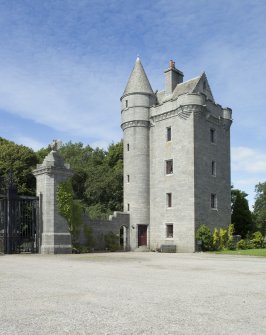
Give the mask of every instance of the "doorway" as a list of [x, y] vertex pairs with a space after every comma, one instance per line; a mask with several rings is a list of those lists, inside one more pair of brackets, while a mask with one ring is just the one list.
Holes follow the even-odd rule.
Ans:
[[138, 225], [138, 247], [141, 246], [147, 246], [147, 225]]

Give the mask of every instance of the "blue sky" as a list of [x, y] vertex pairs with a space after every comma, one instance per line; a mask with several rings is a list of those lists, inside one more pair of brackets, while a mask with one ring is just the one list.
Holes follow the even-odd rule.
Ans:
[[0, 136], [37, 149], [47, 145], [55, 138], [66, 142], [70, 141], [105, 147], [112, 142], [118, 142], [122, 136], [120, 125], [120, 98], [136, 58], [139, 54], [153, 89], [163, 89], [164, 79], [163, 71], [167, 68], [170, 59], [175, 60], [177, 67], [185, 73], [185, 81], [206, 71], [216, 103], [233, 108], [234, 121], [231, 131], [232, 157], [232, 182], [234, 186], [249, 193], [250, 205], [254, 203], [254, 185], [266, 181], [266, 113], [265, 108], [266, 86], [266, 2], [262, 0], [196, 0], [148, 0], [144, 1], [96, 0], [0, 0]]

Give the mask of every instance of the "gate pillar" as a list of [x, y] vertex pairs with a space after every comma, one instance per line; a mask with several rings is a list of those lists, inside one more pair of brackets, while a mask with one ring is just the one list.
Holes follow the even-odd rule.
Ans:
[[33, 172], [36, 179], [36, 192], [40, 200], [40, 237], [41, 253], [47, 254], [72, 253], [71, 237], [66, 220], [59, 214], [56, 203], [56, 194], [59, 183], [65, 180], [73, 174], [70, 168], [69, 164], [65, 164], [63, 159], [58, 152], [58, 143], [54, 141], [51, 152], [46, 156], [42, 164], [38, 164], [36, 169]]

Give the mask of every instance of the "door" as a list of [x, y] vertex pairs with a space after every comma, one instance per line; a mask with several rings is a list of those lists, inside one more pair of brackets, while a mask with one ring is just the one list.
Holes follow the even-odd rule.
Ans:
[[138, 246], [147, 246], [147, 225], [138, 225]]

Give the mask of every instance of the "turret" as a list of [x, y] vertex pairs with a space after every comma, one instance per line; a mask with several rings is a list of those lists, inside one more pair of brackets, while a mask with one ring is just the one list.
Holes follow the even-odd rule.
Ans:
[[149, 107], [155, 103], [155, 96], [141, 62], [138, 56], [121, 99], [122, 107], [122, 122], [121, 126], [124, 133], [123, 139], [124, 147], [124, 211], [130, 213], [130, 244], [133, 249], [142, 246], [148, 246], [148, 236], [149, 214], [150, 201], [149, 196], [149, 131], [150, 127], [149, 114]]

